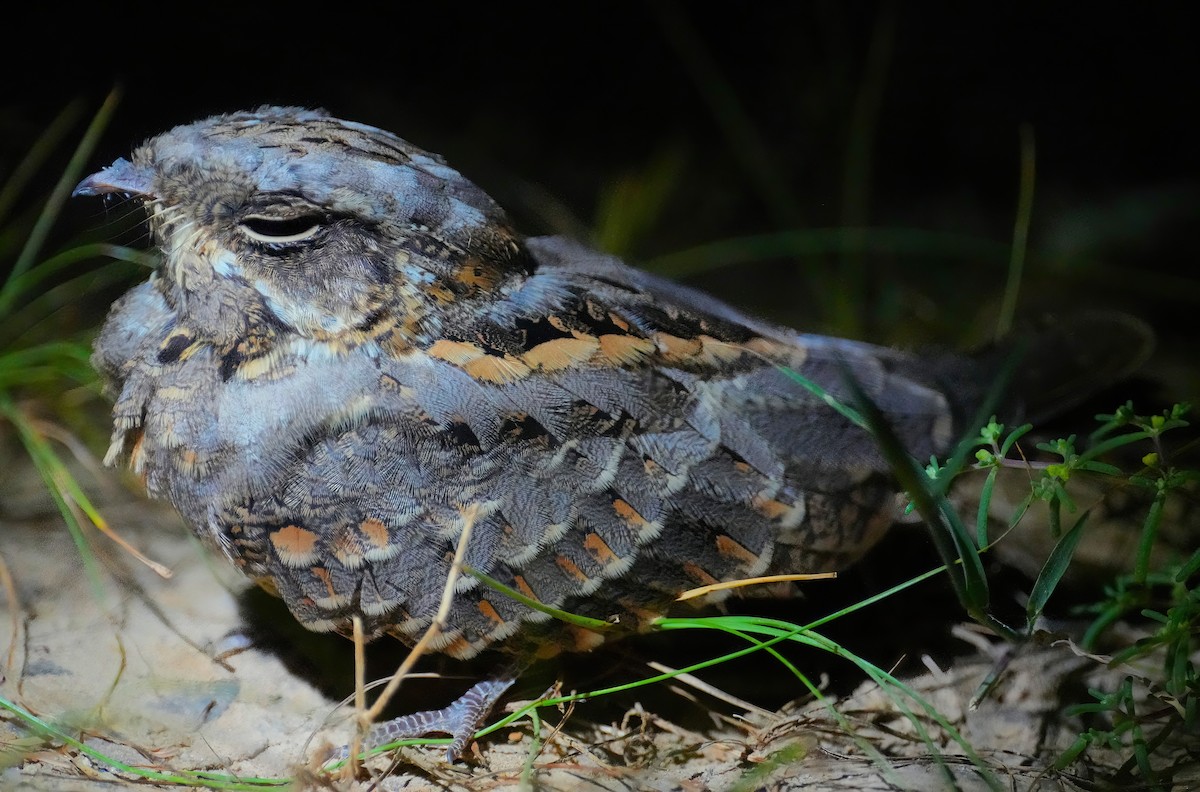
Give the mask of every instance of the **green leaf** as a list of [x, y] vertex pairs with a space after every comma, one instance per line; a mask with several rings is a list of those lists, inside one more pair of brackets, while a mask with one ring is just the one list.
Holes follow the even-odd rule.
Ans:
[[976, 518], [976, 542], [979, 547], [985, 547], [988, 543], [988, 521], [991, 500], [999, 469], [998, 467], [992, 467], [981, 489], [979, 505]]
[[1084, 512], [1071, 528], [1060, 538], [1043, 566], [1031, 591], [1027, 605], [1027, 617], [1030, 630], [1043, 611], [1046, 604], [1069, 567], [1090, 514], [1090, 510]]
[[1008, 453], [1011, 449], [1019, 440], [1022, 437], [1033, 429], [1033, 424], [1028, 423], [1016, 428], [1010, 433], [1001, 446], [1000, 453], [1000, 457], [1006, 457]]

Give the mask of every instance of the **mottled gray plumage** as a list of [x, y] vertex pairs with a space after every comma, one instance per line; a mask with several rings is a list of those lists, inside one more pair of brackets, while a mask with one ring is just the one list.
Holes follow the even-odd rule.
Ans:
[[[970, 360], [950, 356], [933, 360], [859, 343], [800, 334], [750, 318], [710, 297], [662, 280], [562, 238], [522, 238], [491, 199], [436, 157], [378, 129], [295, 108], [266, 108], [203, 120], [162, 134], [79, 185], [79, 194], [128, 193], [144, 199], [164, 263], [154, 275], [115, 304], [96, 345], [95, 362], [116, 398], [110, 460], [126, 459], [143, 475], [150, 494], [170, 499], [197, 534], [278, 594], [309, 628], [347, 630], [351, 616], [362, 615], [369, 631], [412, 640], [431, 622], [467, 508], [478, 508], [466, 564], [549, 605], [638, 627], [690, 587], [758, 574], [834, 570], [858, 558], [892, 521], [895, 495], [872, 439], [780, 370], [789, 367], [836, 395], [845, 394], [841, 365], [854, 374], [918, 459], [944, 450], [987, 382]], [[565, 626], [468, 578], [461, 580], [440, 649], [463, 658], [498, 643], [522, 652], [591, 646], [596, 636]]]

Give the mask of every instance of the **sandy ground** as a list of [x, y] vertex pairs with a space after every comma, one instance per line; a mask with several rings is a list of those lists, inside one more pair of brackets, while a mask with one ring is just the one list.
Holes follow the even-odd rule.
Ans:
[[[172, 512], [118, 486], [110, 476], [98, 491], [106, 516], [133, 544], [174, 571], [170, 579], [161, 578], [101, 537], [90, 540], [99, 555], [99, 574], [93, 579], [32, 472], [9, 453], [4, 497], [0, 500], [0, 556], [13, 583], [0, 602], [2, 695], [108, 756], [132, 766], [160, 770], [211, 770], [236, 778], [298, 778], [300, 788], [639, 790], [828, 789], [988, 789], [990, 781], [1004, 789], [1074, 789], [1110, 771], [1114, 758], [1094, 753], [1064, 774], [1047, 770], [1047, 759], [1074, 739], [1082, 724], [1062, 715], [1062, 690], [1097, 684], [1112, 673], [1063, 644], [1032, 648], [1013, 661], [996, 694], [972, 712], [966, 703], [995, 664], [984, 642], [945, 667], [908, 679], [973, 746], [974, 757], [926, 713], [917, 717], [930, 736], [923, 742], [892, 700], [868, 682], [838, 700], [836, 717], [823, 703], [801, 698], [774, 713], [730, 704], [676, 683], [670, 687], [713, 713], [706, 725], [682, 725], [661, 714], [637, 692], [623, 695], [604, 711], [583, 703], [566, 718], [548, 711], [539, 729], [526, 719], [481, 742], [453, 767], [444, 763], [441, 747], [401, 749], [389, 771], [389, 756], [374, 759], [356, 782], [313, 774], [330, 747], [344, 743], [351, 732], [345, 709], [292, 672], [277, 653], [256, 646], [220, 663], [213, 654], [233, 643], [243, 624], [242, 581], [188, 536]], [[88, 756], [57, 738], [37, 736], [8, 713], [0, 719], [0, 789], [107, 790], [137, 777]], [[781, 672], [778, 684], [796, 684]]]

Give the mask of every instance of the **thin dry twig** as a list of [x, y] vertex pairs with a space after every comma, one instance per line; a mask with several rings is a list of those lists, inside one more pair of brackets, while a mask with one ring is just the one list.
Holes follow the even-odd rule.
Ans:
[[661, 673], [675, 674], [674, 680], [685, 684], [710, 696], [751, 713], [766, 717], [773, 717], [773, 713], [769, 711], [745, 701], [710, 684], [689, 673], [677, 673], [677, 670], [656, 661], [650, 661], [646, 664], [653, 669]]
[[2, 554], [0, 554], [0, 586], [4, 591], [9, 603], [11, 626], [11, 635], [9, 649], [5, 663], [5, 668], [11, 674], [15, 660], [15, 654], [20, 636], [21, 621], [20, 614], [22, 609], [18, 597], [14, 582], [7, 564]]
[[457, 581], [461, 576], [467, 546], [479, 513], [479, 504], [474, 503], [460, 508], [463, 524], [452, 563], [448, 573], [437, 613], [429, 626], [397, 669], [370, 709], [360, 714], [359, 719], [360, 734], [364, 736], [371, 723], [378, 717], [421, 656], [425, 654], [433, 642], [441, 635], [444, 623], [452, 604]]
[[[366, 712], [365, 661], [365, 635], [361, 616], [355, 615], [352, 619], [354, 651], [354, 700], [356, 716], [359, 723], [363, 722]], [[360, 753], [365, 729], [356, 728], [351, 738], [348, 760], [342, 770], [342, 779], [348, 782], [356, 778], [358, 767], [358, 757]]]
[[[80, 503], [73, 494], [69, 472], [63, 467], [55, 472], [53, 486], [71, 510], [80, 525], [90, 524], [143, 564], [164, 579], [170, 579], [174, 572], [164, 565], [149, 558], [118, 533], [89, 502]], [[24, 420], [27, 428], [44, 439], [54, 440], [66, 448], [88, 470], [99, 478], [101, 469], [85, 446], [68, 431], [56, 424], [24, 413]]]
[[827, 579], [833, 579], [837, 577], [837, 572], [828, 572], [824, 573], [794, 574], [786, 574], [752, 577], [706, 585], [688, 590], [677, 596], [676, 601], [684, 601], [700, 597], [718, 591], [757, 585]]
[[146, 556], [118, 533], [100, 515], [89, 516], [67, 489], [61, 483], [55, 482], [63, 501], [72, 510], [79, 525], [91, 524], [130, 555], [164, 579], [169, 579], [173, 577], [173, 571], [166, 566]]

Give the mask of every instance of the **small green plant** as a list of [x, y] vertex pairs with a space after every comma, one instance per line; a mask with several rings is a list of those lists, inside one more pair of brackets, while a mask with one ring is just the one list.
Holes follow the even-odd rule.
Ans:
[[[1172, 787], [1171, 768], [1164, 768], [1154, 754], [1172, 741], [1195, 740], [1200, 727], [1200, 675], [1196, 661], [1200, 638], [1200, 548], [1185, 558], [1169, 558], [1156, 564], [1153, 553], [1168, 501], [1200, 481], [1200, 471], [1178, 467], [1164, 446], [1163, 435], [1189, 425], [1183, 418], [1190, 412], [1187, 404], [1178, 405], [1160, 415], [1139, 416], [1128, 403], [1110, 415], [1098, 416], [1104, 423], [1092, 437], [1095, 445], [1112, 447], [1147, 441], [1153, 448], [1141, 458], [1142, 469], [1124, 477], [1130, 487], [1141, 490], [1149, 500], [1133, 565], [1106, 585], [1102, 599], [1080, 610], [1095, 617], [1080, 642], [1088, 650], [1100, 646], [1113, 626], [1122, 620], [1134, 620], [1143, 635], [1131, 645], [1115, 648], [1107, 663], [1111, 668], [1132, 670], [1114, 690], [1089, 690], [1095, 702], [1073, 706], [1067, 712], [1093, 723], [1059, 759], [1055, 767], [1067, 767], [1092, 745], [1102, 745], [1128, 756], [1114, 774], [1113, 782], [1164, 790]], [[1084, 459], [1068, 444], [1062, 449], [1064, 462], [1055, 473], [1069, 476], [1075, 459]]]
[[[1009, 454], [1031, 429], [1027, 424], [1009, 432], [992, 418], [977, 437], [976, 469], [988, 471], [977, 514], [975, 543], [980, 552], [988, 547], [988, 509], [997, 475], [1003, 467], [1025, 467], [1035, 474], [1025, 500], [1016, 508], [1008, 527], [1013, 528], [1037, 502], [1045, 504], [1049, 529], [1056, 542], [1027, 598], [1026, 624], [1016, 634], [1021, 642], [1033, 638], [1046, 605], [1065, 574], [1086, 529], [1089, 511], [1080, 512], [1071, 494], [1073, 480], [1083, 474], [1106, 477], [1112, 485], [1144, 493], [1145, 513], [1136, 552], [1129, 569], [1120, 573], [1106, 585], [1102, 599], [1077, 610], [1094, 618], [1078, 642], [1084, 650], [1095, 651], [1113, 626], [1125, 619], [1145, 634], [1130, 646], [1120, 647], [1103, 661], [1113, 669], [1137, 669], [1112, 690], [1089, 690], [1094, 701], [1069, 706], [1064, 713], [1093, 723], [1052, 765], [1057, 770], [1071, 766], [1092, 745], [1129, 754], [1111, 780], [1160, 790], [1170, 787], [1169, 773], [1153, 755], [1173, 738], [1195, 733], [1200, 724], [1200, 680], [1195, 661], [1200, 629], [1200, 550], [1154, 565], [1152, 556], [1169, 498], [1180, 495], [1200, 480], [1200, 472], [1175, 465], [1163, 437], [1188, 426], [1189, 404], [1178, 404], [1158, 415], [1142, 416], [1127, 402], [1111, 414], [1097, 416], [1100, 425], [1082, 449], [1075, 435], [1036, 444], [1052, 461], [1037, 463], [1010, 459]], [[1152, 448], [1140, 458], [1141, 468], [1131, 473], [1103, 458], [1137, 442]], [[950, 466], [940, 466], [935, 459], [928, 469], [931, 496], [944, 488]], [[973, 615], [985, 610], [984, 623], [993, 626], [986, 614], [986, 580], [984, 589], [964, 603]]]

